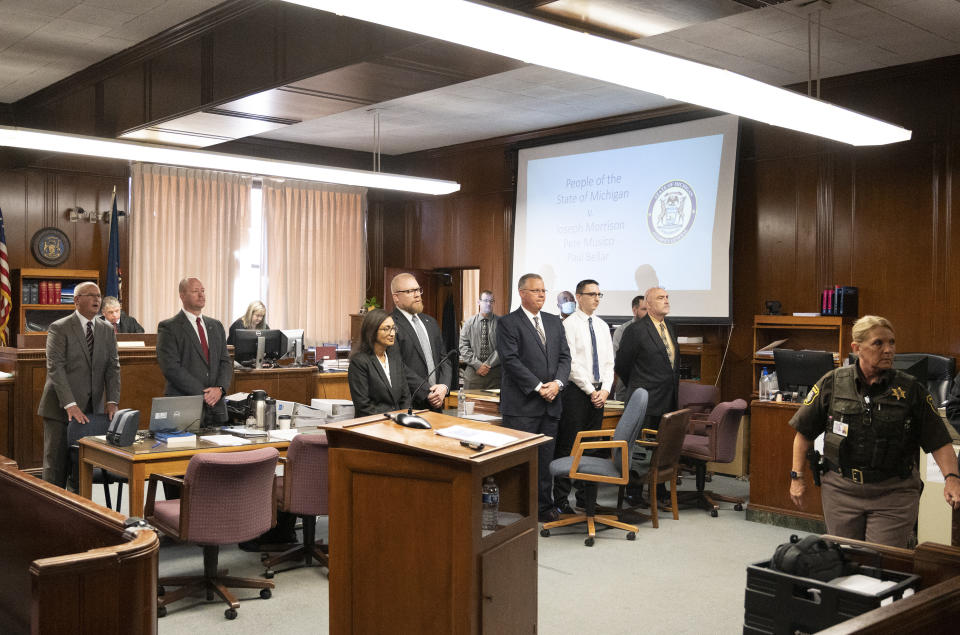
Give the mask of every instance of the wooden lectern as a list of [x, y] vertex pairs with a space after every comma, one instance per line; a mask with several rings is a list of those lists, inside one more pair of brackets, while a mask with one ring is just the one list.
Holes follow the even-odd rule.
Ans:
[[[330, 517], [330, 632], [339, 634], [384, 632], [407, 633], [535, 633], [537, 620], [537, 446], [550, 438], [434, 413], [420, 413], [435, 429], [409, 429], [378, 415], [323, 426], [329, 439]], [[434, 431], [454, 424], [511, 435], [517, 440], [498, 448], [489, 447], [478, 451], [463, 447], [458, 440], [437, 435]], [[494, 531], [481, 531], [482, 481], [492, 474], [500, 490], [500, 527]]]

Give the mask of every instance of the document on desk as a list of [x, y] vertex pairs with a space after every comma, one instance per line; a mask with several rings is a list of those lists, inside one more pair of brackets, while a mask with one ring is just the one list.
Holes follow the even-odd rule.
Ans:
[[487, 446], [498, 447], [517, 440], [517, 437], [505, 434], [485, 430], [481, 430], [459, 425], [449, 426], [450, 427], [436, 429], [436, 434], [443, 436], [474, 443], [481, 443]]
[[240, 437], [228, 434], [218, 434], [214, 435], [206, 435], [201, 437], [201, 439], [220, 446], [238, 446], [252, 443], [251, 441]]
[[293, 437], [300, 433], [295, 429], [278, 429], [276, 430], [270, 430], [269, 435], [271, 440], [292, 441]]

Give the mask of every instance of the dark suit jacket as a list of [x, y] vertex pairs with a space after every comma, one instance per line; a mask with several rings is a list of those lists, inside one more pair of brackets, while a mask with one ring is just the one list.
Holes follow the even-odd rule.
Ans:
[[512, 416], [541, 416], [545, 414], [559, 418], [562, 410], [562, 401], [559, 397], [549, 404], [534, 390], [539, 383], [547, 383], [558, 378], [567, 387], [571, 363], [570, 353], [561, 320], [557, 316], [542, 311], [539, 313], [545, 334], [546, 344], [545, 349], [534, 327], [522, 309], [522, 307], [499, 319], [496, 345], [502, 368], [500, 403], [501, 414]]
[[615, 360], [615, 371], [627, 387], [628, 400], [637, 387], [643, 387], [648, 391], [649, 399], [646, 414], [650, 416], [658, 416], [675, 410], [677, 405], [679, 378], [679, 349], [675, 328], [669, 321], [665, 321], [668, 334], [676, 352], [674, 364], [670, 364], [668, 352], [657, 328], [648, 315], [626, 327]]
[[[140, 325], [136, 319], [121, 311], [121, 315], [117, 331], [119, 333], [143, 333], [145, 332], [144, 328]], [[99, 316], [99, 319], [103, 320], [112, 329], [112, 325], [103, 316]]]
[[80, 409], [89, 415], [88, 404], [92, 404], [93, 413], [104, 413], [106, 401], [119, 402], [121, 383], [116, 339], [112, 327], [100, 320], [94, 319], [94, 350], [91, 356], [79, 317], [74, 313], [52, 323], [49, 328], [46, 344], [47, 375], [37, 412], [41, 417], [67, 422], [67, 416], [64, 407], [74, 401]]
[[355, 407], [357, 417], [403, 409], [408, 406], [410, 393], [406, 380], [404, 365], [396, 345], [387, 349], [390, 374], [390, 383], [388, 383], [382, 365], [373, 353], [359, 352], [352, 357], [349, 364], [348, 379], [352, 401]]
[[447, 351], [442, 339], [441, 331], [436, 320], [428, 315], [421, 313], [419, 316], [425, 327], [433, 354], [428, 367], [416, 332], [408, 319], [399, 309], [395, 309], [391, 315], [397, 328], [395, 348], [398, 348], [404, 364], [408, 390], [412, 393], [423, 383], [418, 392], [413, 395], [413, 408], [430, 408], [427, 398], [430, 386], [434, 384], [444, 384], [454, 391], [456, 387], [453, 373], [455, 366], [449, 361], [428, 379], [424, 381], [429, 371], [435, 368]]
[[[202, 316], [207, 333], [209, 353], [209, 364], [204, 357], [201, 344], [193, 326], [181, 310], [177, 315], [158, 324], [157, 335], [157, 354], [158, 362], [166, 380], [165, 395], [170, 396], [200, 395], [207, 387], [221, 387], [225, 393], [229, 389], [233, 372], [233, 363], [229, 356], [225, 340], [226, 336], [222, 323], [210, 317]], [[224, 400], [220, 399], [209, 416], [219, 422], [228, 420]]]

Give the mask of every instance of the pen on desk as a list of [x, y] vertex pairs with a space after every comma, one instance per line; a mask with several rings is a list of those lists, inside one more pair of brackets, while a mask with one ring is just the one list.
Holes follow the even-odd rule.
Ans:
[[151, 449], [154, 449], [158, 447], [164, 443], [163, 441], [157, 441], [152, 447], [151, 445]]

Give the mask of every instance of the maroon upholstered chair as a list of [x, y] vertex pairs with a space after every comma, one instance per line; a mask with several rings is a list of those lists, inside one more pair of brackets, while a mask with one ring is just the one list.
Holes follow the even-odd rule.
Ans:
[[[202, 453], [192, 456], [183, 479], [156, 474], [150, 476], [144, 517], [156, 528], [179, 542], [192, 542], [203, 546], [204, 572], [202, 576], [182, 576], [162, 578], [158, 581], [158, 617], [164, 617], [167, 605], [196, 591], [205, 591], [207, 600], [212, 600], [216, 592], [230, 607], [224, 612], [227, 619], [235, 619], [239, 603], [227, 588], [260, 588], [260, 598], [266, 599], [271, 596], [272, 582], [251, 578], [228, 577], [225, 571], [217, 571], [219, 546], [249, 540], [263, 533], [275, 524], [274, 489], [274, 476], [279, 453], [275, 448], [219, 453]], [[155, 502], [157, 481], [182, 485], [181, 499]], [[172, 592], [166, 592], [164, 585], [181, 587]]]
[[[658, 528], [658, 504], [655, 493], [658, 483], [670, 483], [670, 509], [674, 520], [679, 520], [677, 496], [678, 478], [682, 446], [690, 415], [689, 410], [683, 409], [662, 415], [657, 431], [643, 428], [640, 439], [635, 442], [639, 446], [653, 448], [646, 461], [634, 461], [631, 470], [636, 473], [638, 480], [647, 485], [650, 495], [651, 523], [653, 528]], [[647, 515], [638, 512], [642, 517]]]
[[315, 540], [316, 516], [328, 514], [328, 442], [325, 434], [298, 434], [293, 438], [285, 458], [280, 458], [284, 464], [284, 475], [275, 480], [275, 495], [279, 510], [300, 516], [303, 523], [303, 544], [271, 558], [264, 558], [265, 576], [271, 579], [276, 572], [272, 568], [283, 562], [301, 560], [303, 564], [283, 570], [313, 565], [316, 559], [316, 566], [328, 567], [328, 561], [322, 545]]
[[678, 409], [689, 409], [693, 415], [701, 413], [709, 413], [716, 405], [720, 400], [720, 396], [719, 389], [714, 385], [709, 385], [685, 381], [680, 383], [678, 391]]
[[741, 511], [744, 500], [739, 498], [723, 496], [705, 490], [706, 470], [707, 462], [730, 463], [735, 459], [736, 446], [741, 420], [747, 405], [743, 398], [734, 401], [719, 403], [707, 416], [699, 415], [691, 418], [683, 444], [682, 456], [694, 464], [696, 479], [696, 492], [693, 497], [693, 502], [707, 509], [713, 518], [718, 516], [718, 507], [716, 500], [735, 503], [735, 511]]

